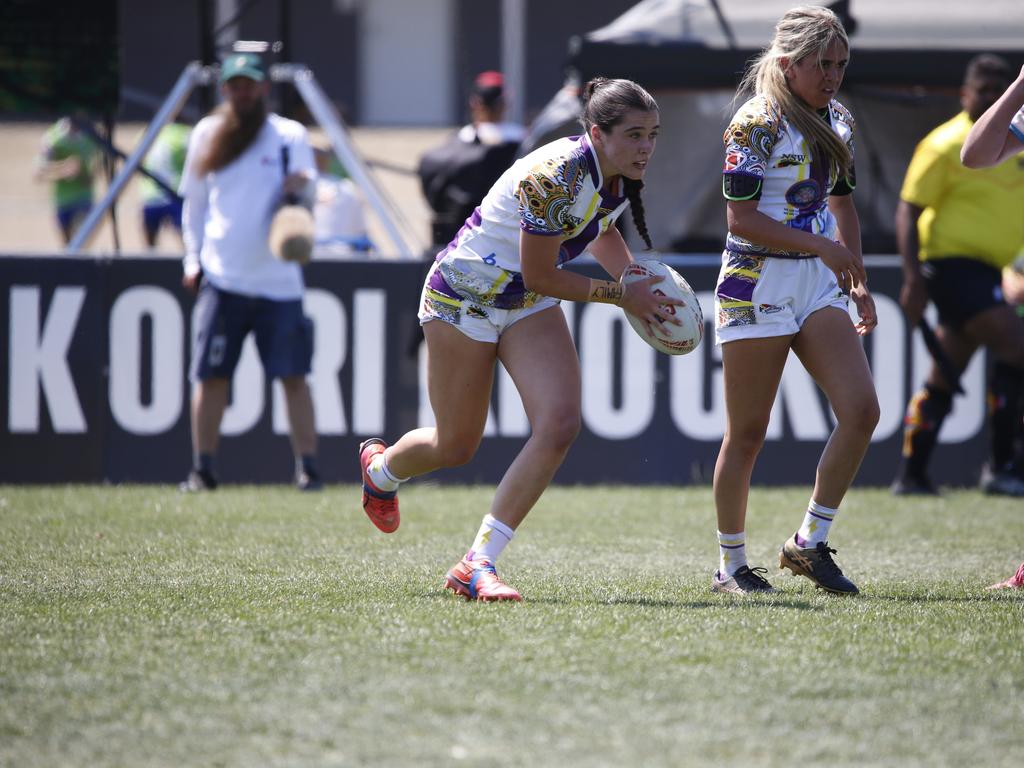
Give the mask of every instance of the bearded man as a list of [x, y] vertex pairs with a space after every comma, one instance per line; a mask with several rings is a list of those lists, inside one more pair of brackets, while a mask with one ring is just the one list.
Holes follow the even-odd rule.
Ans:
[[193, 385], [191, 412], [193, 466], [181, 489], [191, 491], [214, 490], [218, 483], [215, 467], [222, 418], [228, 402], [230, 382], [246, 337], [253, 331], [267, 377], [280, 379], [284, 388], [295, 467], [295, 483], [300, 490], [318, 490], [323, 486], [315, 465], [316, 437], [312, 399], [306, 377], [310, 371], [313, 346], [312, 324], [303, 312], [304, 281], [300, 265], [275, 258], [267, 242], [271, 219], [285, 196], [308, 196], [317, 172], [306, 129], [300, 124], [267, 111], [268, 84], [261, 59], [254, 53], [231, 53], [221, 65], [220, 88], [225, 102], [197, 124], [190, 137], [180, 192], [183, 198], [184, 287], [197, 296], [195, 319], [198, 328], [189, 372]]

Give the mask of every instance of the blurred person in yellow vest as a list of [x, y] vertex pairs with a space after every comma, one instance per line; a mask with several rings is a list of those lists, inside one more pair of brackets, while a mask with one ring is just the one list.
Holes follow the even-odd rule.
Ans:
[[[896, 231], [905, 276], [899, 300], [911, 325], [917, 325], [929, 300], [935, 304], [939, 319], [936, 335], [946, 354], [956, 368], [962, 372], [980, 347], [986, 348], [992, 361], [989, 385], [990, 457], [981, 474], [981, 488], [988, 494], [1024, 496], [1024, 458], [1020, 450], [1024, 385], [1024, 327], [1003, 295], [1003, 270], [1014, 261], [1024, 244], [1024, 163], [1021, 158], [1003, 160], [979, 171], [963, 166], [961, 154], [969, 155], [969, 136], [1013, 80], [1013, 70], [1003, 57], [983, 53], [969, 62], [961, 92], [962, 112], [929, 133], [916, 148], [904, 180], [896, 217]], [[936, 493], [926, 470], [944, 420], [953, 408], [953, 386], [935, 365], [921, 390], [912, 397], [905, 416], [903, 464], [891, 490], [899, 495]]]

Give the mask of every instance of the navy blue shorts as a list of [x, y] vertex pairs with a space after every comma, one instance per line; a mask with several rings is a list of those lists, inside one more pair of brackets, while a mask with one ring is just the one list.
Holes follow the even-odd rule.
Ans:
[[92, 201], [83, 201], [81, 202], [73, 203], [63, 206], [59, 206], [56, 211], [58, 222], [62, 230], [68, 230], [76, 219], [84, 219], [92, 207]]
[[180, 232], [182, 228], [182, 216], [183, 204], [180, 199], [164, 203], [143, 206], [143, 216], [144, 226], [147, 232], [156, 232], [166, 220]]
[[304, 376], [310, 372], [313, 348], [313, 323], [304, 315], [301, 300], [275, 300], [240, 295], [220, 290], [204, 280], [198, 295], [195, 314], [197, 333], [190, 369], [190, 380], [197, 381], [212, 378], [231, 378], [239, 359], [243, 342], [250, 331], [254, 332], [261, 360], [268, 378]]
[[993, 307], [1006, 303], [1002, 291], [1002, 276], [1000, 270], [978, 260], [964, 257], [951, 257], [926, 261], [922, 265], [922, 272], [926, 281], [929, 295], [938, 310], [940, 323], [956, 330], [960, 329], [975, 316]]

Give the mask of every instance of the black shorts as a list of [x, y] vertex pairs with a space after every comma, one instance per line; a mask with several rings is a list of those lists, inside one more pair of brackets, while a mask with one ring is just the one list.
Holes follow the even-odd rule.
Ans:
[[925, 278], [929, 295], [938, 310], [940, 323], [957, 331], [975, 316], [991, 308], [1005, 303], [1002, 288], [1002, 276], [1000, 270], [980, 261], [964, 257], [951, 257], [926, 261], [922, 265], [922, 273]]
[[198, 296], [194, 316], [196, 335], [191, 364], [190, 377], [194, 381], [216, 378], [231, 378], [239, 359], [244, 338], [254, 331], [257, 348], [268, 378], [304, 376], [310, 372], [313, 349], [313, 323], [303, 315], [302, 300], [276, 300], [240, 295], [220, 290], [204, 280]]

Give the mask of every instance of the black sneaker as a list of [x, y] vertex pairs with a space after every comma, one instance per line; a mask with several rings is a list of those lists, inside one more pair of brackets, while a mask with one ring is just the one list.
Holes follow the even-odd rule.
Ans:
[[196, 469], [192, 469], [186, 479], [179, 486], [179, 490], [183, 492], [191, 492], [214, 491], [218, 486], [218, 482], [215, 476], [212, 472]]
[[817, 587], [834, 594], [845, 595], [854, 595], [859, 593], [859, 589], [848, 579], [843, 574], [831, 557], [837, 551], [828, 547], [827, 542], [819, 542], [814, 548], [802, 548], [798, 546], [795, 535], [783, 545], [780, 554], [780, 569], [789, 568], [795, 576], [804, 576], [811, 580]]
[[305, 492], [313, 492], [323, 490], [323, 483], [316, 470], [308, 468], [306, 469], [300, 469], [296, 472], [295, 483], [298, 490]]
[[898, 496], [938, 496], [939, 493], [928, 477], [917, 477], [910, 475], [905, 475], [896, 478], [890, 487], [891, 494]]
[[714, 575], [711, 588], [713, 592], [728, 593], [742, 595], [753, 593], [772, 593], [777, 592], [763, 575], [767, 573], [767, 569], [759, 567], [752, 569], [745, 565], [738, 569], [734, 575], [730, 577], [725, 576], [718, 570]]
[[987, 495], [998, 495], [1014, 497], [1024, 497], [1024, 479], [1017, 476], [1011, 464], [999, 471], [993, 471], [987, 463], [983, 468], [980, 483], [981, 490]]

